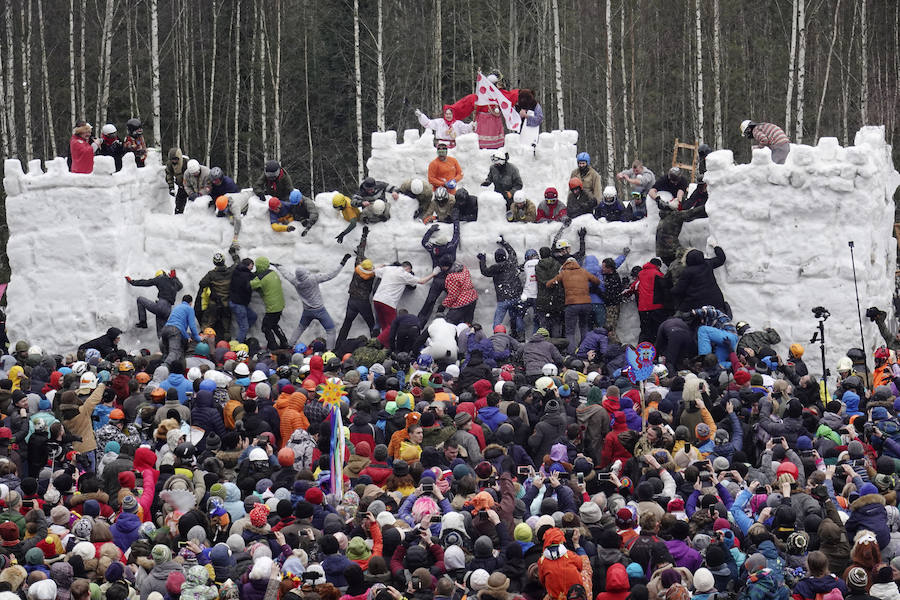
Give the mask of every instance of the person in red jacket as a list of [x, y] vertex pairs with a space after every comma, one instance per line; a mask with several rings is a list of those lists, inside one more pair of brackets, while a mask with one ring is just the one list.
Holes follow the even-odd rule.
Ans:
[[600, 467], [606, 467], [610, 465], [618, 459], [624, 462], [633, 457], [632, 454], [627, 450], [618, 437], [622, 433], [628, 431], [627, 423], [625, 413], [621, 411], [616, 411], [612, 413], [613, 421], [610, 433], [605, 437], [601, 454]]
[[94, 156], [100, 147], [100, 142], [91, 138], [92, 126], [88, 123], [84, 121], [79, 121], [74, 128], [73, 135], [70, 141], [70, 171], [73, 173], [81, 173], [90, 174], [93, 170]]
[[461, 323], [472, 323], [478, 296], [477, 292], [472, 284], [470, 272], [463, 264], [457, 262], [452, 265], [445, 279], [446, 296], [441, 306], [438, 310], [439, 313], [449, 309], [445, 318], [449, 322], [455, 325]]
[[640, 331], [639, 342], [648, 341], [655, 344], [657, 332], [660, 326], [667, 316], [663, 305], [664, 287], [664, 276], [660, 269], [662, 263], [660, 259], [654, 258], [643, 266], [637, 277], [637, 301], [640, 323]]
[[371, 463], [359, 473], [360, 477], [365, 475], [370, 477], [374, 485], [383, 487], [387, 479], [393, 472], [391, 466], [386, 463], [388, 456], [387, 448], [384, 444], [379, 444], [374, 447]]
[[600, 593], [596, 596], [596, 600], [625, 600], [628, 596], [630, 592], [630, 585], [626, 567], [620, 563], [615, 563], [609, 567], [606, 573], [606, 582], [605, 591]]

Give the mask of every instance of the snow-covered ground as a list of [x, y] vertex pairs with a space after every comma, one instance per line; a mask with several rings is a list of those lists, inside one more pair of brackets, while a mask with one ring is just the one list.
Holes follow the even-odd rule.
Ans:
[[[774, 326], [786, 342], [807, 342], [815, 325], [809, 308], [822, 304], [834, 314], [827, 324], [830, 364], [859, 340], [848, 241], [855, 241], [861, 304], [889, 309], [894, 282], [896, 243], [891, 236], [893, 219], [892, 194], [900, 178], [892, 166], [882, 127], [861, 129], [853, 148], [840, 148], [832, 138], [824, 138], [817, 147], [795, 146], [786, 165], [771, 165], [766, 151], [755, 154], [751, 165], [734, 165], [729, 151], [716, 152], [707, 159], [711, 218], [686, 225], [681, 242], [710, 251], [707, 240], [714, 240], [728, 252], [728, 262], [716, 275], [737, 317], [756, 327]], [[124, 329], [123, 348], [158, 347], [151, 330], [135, 330], [137, 296], [144, 293], [155, 298], [155, 290], [129, 287], [123, 276], [150, 277], [159, 269], [176, 268], [187, 292], [196, 295], [198, 281], [212, 266], [212, 255], [227, 250], [233, 230], [226, 219], [216, 218], [205, 203], [189, 204], [183, 215], [173, 215], [174, 200], [168, 194], [159, 155], [151, 151], [144, 169], [137, 169], [128, 154], [121, 172], [113, 173], [111, 158], [97, 157], [93, 175], [69, 174], [63, 158], [48, 162], [44, 173], [39, 162], [33, 160], [25, 174], [19, 161], [7, 160], [4, 180], [10, 236], [8, 252], [13, 274], [9, 288], [8, 329], [11, 340], [24, 339], [56, 351], [66, 351], [114, 326]], [[490, 326], [494, 304], [492, 281], [479, 275], [476, 254], [483, 251], [491, 258], [497, 236], [502, 233], [523, 258], [525, 249], [548, 245], [560, 224], [510, 224], [504, 219], [505, 206], [499, 195], [478, 185], [486, 175], [492, 151], [478, 149], [476, 135], [462, 136], [450, 154], [460, 160], [464, 173], [463, 186], [479, 195], [479, 222], [463, 223], [459, 257], [470, 269], [481, 298], [476, 319]], [[267, 256], [271, 261], [328, 271], [359, 242], [360, 227], [339, 244], [333, 239], [346, 225], [331, 206], [332, 191], [314, 197], [322, 217], [306, 237], [270, 230], [266, 206], [253, 197], [241, 234], [241, 256]], [[506, 136], [510, 162], [519, 168], [529, 198], [540, 200], [544, 187], [556, 186], [562, 196], [575, 163], [577, 131], [542, 132], [536, 154], [520, 145], [516, 133]], [[633, 251], [619, 271], [623, 274], [653, 257], [657, 213], [652, 205], [649, 218], [635, 223], [604, 223], [583, 215], [563, 235], [577, 245], [576, 229], [586, 227], [589, 254], [615, 257], [625, 245]], [[376, 264], [409, 259], [419, 275], [428, 273], [431, 262], [419, 243], [428, 226], [413, 220], [414, 200], [403, 197], [392, 206], [390, 222], [371, 226], [368, 255]], [[413, 176], [423, 177], [435, 154], [430, 136], [410, 129], [397, 144], [395, 132], [373, 133], [369, 175], [397, 184]], [[352, 267], [348, 263], [337, 278], [321, 285], [330, 311], [338, 325], [342, 321]], [[300, 306], [294, 290], [286, 288], [287, 306], [281, 324], [288, 334], [299, 318]], [[627, 340], [638, 332], [634, 303], [624, 306], [620, 329]], [[402, 305], [417, 313], [427, 291], [424, 286], [404, 296]], [[877, 332], [865, 320], [867, 345], [874, 348]], [[304, 333], [305, 342], [323, 333], [317, 323]], [[350, 334], [365, 331], [360, 319]], [[254, 309], [262, 315], [262, 304], [254, 298]]]

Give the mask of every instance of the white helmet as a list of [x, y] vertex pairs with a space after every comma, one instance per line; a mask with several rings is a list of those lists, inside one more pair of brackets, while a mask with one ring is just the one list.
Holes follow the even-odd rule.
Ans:
[[514, 203], [518, 204], [522, 204], [526, 202], [526, 196], [524, 191], [520, 189], [515, 192], [513, 198]]
[[558, 375], [558, 370], [555, 364], [551, 363], [545, 363], [542, 368], [541, 371], [543, 375], [549, 377], [553, 377]]
[[611, 185], [609, 185], [604, 188], [602, 193], [603, 197], [608, 198], [613, 198], [617, 196], [617, 191], [615, 187]]
[[742, 121], [740, 125], [740, 132], [742, 136], [746, 135], [747, 130], [751, 124], [751, 120], [747, 119], [747, 120]]
[[266, 374], [262, 371], [258, 370], [254, 370], [250, 377], [250, 383], [256, 383], [265, 381], [267, 378]]
[[101, 133], [104, 135], [109, 135], [116, 134], [117, 130], [116, 126], [110, 123], [106, 123], [101, 129]]
[[668, 375], [668, 370], [665, 364], [655, 364], [653, 370], [654, 374], [662, 378], [666, 378]]
[[42, 349], [38, 346], [36, 345], [32, 345], [34, 346], [29, 347], [27, 352], [28, 356], [35, 355], [41, 356], [43, 353]]
[[568, 241], [564, 239], [561, 239], [556, 242], [555, 247], [556, 250], [566, 249], [570, 248], [570, 245]]
[[200, 171], [200, 166], [199, 162], [195, 159], [190, 159], [187, 164], [186, 169], [187, 172], [192, 175], [197, 175]]
[[259, 461], [268, 461], [268, 456], [265, 450], [257, 446], [251, 450], [248, 456], [248, 460], [252, 462]]
[[192, 382], [203, 377], [199, 367], [192, 367], [188, 370], [187, 379]]
[[421, 194], [424, 188], [424, 185], [421, 179], [415, 178], [410, 182], [410, 191], [416, 195]]
[[84, 361], [77, 361], [71, 365], [72, 372], [79, 376], [83, 374], [87, 369], [87, 363]]
[[237, 364], [234, 370], [234, 374], [240, 377], [244, 377], [250, 375], [249, 368], [246, 363], [240, 362], [242, 363]]
[[845, 356], [838, 360], [837, 369], [839, 372], [844, 371], [851, 371], [853, 365], [852, 361], [849, 357]]
[[502, 394], [502, 389], [505, 382], [503, 379], [499, 379], [495, 384], [494, 386], [494, 390], [493, 391], [498, 394]]
[[386, 204], [384, 200], [379, 199], [372, 203], [372, 212], [376, 215], [381, 215], [385, 212]]
[[95, 389], [97, 385], [97, 378], [95, 374], [91, 371], [85, 371], [81, 376], [79, 384], [79, 388], [82, 389], [82, 388]]
[[537, 379], [535, 383], [535, 389], [540, 392], [552, 389], [556, 389], [556, 385], [554, 381], [550, 376], [544, 376]]

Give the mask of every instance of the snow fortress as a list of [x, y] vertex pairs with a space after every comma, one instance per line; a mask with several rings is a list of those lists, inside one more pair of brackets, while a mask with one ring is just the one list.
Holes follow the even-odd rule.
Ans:
[[[821, 304], [833, 313], [826, 325], [829, 367], [849, 348], [860, 345], [848, 241], [854, 241], [861, 304], [890, 310], [894, 282], [896, 243], [892, 237], [893, 192], [900, 181], [881, 127], [865, 127], [857, 134], [854, 147], [841, 148], [834, 138], [823, 138], [816, 147], [794, 146], [785, 166], [772, 164], [768, 150], [754, 152], [751, 164], [734, 166], [731, 151], [718, 151], [708, 156], [709, 219], [687, 224], [680, 241], [710, 253], [712, 244], [719, 243], [729, 256], [725, 266], [715, 272], [736, 317], [756, 328], [775, 327], [783, 337], [782, 352], [790, 342], [807, 343], [816, 325], [810, 309]], [[196, 296], [199, 279], [212, 267], [212, 255], [227, 250], [233, 231], [227, 219], [216, 218], [203, 200], [188, 204], [184, 215], [173, 215], [174, 200], [168, 194], [159, 155], [151, 150], [145, 168], [139, 170], [127, 154], [121, 172], [113, 173], [112, 158], [96, 157], [93, 175], [70, 174], [62, 157], [48, 162], [44, 173], [39, 160], [29, 162], [27, 174], [18, 160], [6, 160], [4, 180], [10, 236], [8, 253], [13, 275], [8, 290], [8, 327], [10, 340], [25, 339], [50, 351], [66, 351], [114, 326], [124, 329], [122, 348], [158, 348], [152, 330], [136, 330], [136, 297], [143, 293], [155, 299], [155, 290], [130, 287], [123, 277], [150, 278], [156, 270], [176, 268], [186, 292]], [[476, 318], [489, 329], [495, 304], [492, 283], [478, 272], [476, 253], [485, 252], [490, 262], [498, 233], [504, 236], [523, 258], [525, 249], [548, 245], [561, 224], [507, 224], [503, 199], [489, 188], [480, 188], [494, 151], [477, 149], [477, 135], [462, 135], [450, 153], [460, 161], [465, 176], [460, 184], [479, 196], [479, 221], [463, 224], [458, 258], [469, 267], [480, 296]], [[300, 265], [323, 272], [335, 269], [342, 255], [355, 249], [362, 228], [357, 228], [339, 245], [334, 238], [346, 225], [330, 204], [334, 191], [315, 196], [321, 217], [306, 237], [270, 230], [266, 205], [253, 197], [240, 237], [241, 256], [265, 256], [290, 268]], [[527, 196], [537, 203], [548, 186], [556, 187], [563, 198], [575, 163], [577, 131], [542, 132], [536, 151], [521, 145], [517, 134], [507, 135], [505, 150], [521, 173]], [[625, 245], [633, 250], [620, 271], [621, 275], [653, 258], [658, 215], [652, 205], [648, 219], [633, 223], [606, 223], [585, 215], [575, 220], [561, 235], [577, 246], [576, 229], [586, 227], [588, 252], [600, 257], [617, 256]], [[377, 264], [409, 259], [420, 276], [430, 271], [432, 262], [419, 243], [428, 226], [412, 219], [416, 202], [403, 196], [392, 206], [390, 222], [371, 226], [367, 255]], [[435, 154], [431, 135], [408, 129], [398, 144], [395, 132], [373, 133], [368, 172], [375, 178], [397, 184], [411, 177], [423, 178]], [[343, 318], [352, 266], [348, 263], [336, 278], [321, 285], [327, 308], [339, 326]], [[296, 293], [286, 285], [286, 308], [281, 325], [288, 334], [297, 323], [301, 308]], [[624, 305], [619, 327], [625, 340], [637, 337], [637, 315], [634, 303]], [[405, 295], [400, 305], [417, 313], [427, 290], [423, 286]], [[881, 344], [876, 329], [864, 320], [868, 350]], [[807, 361], [814, 372], [819, 372], [816, 349], [807, 346]], [[324, 333], [317, 323], [304, 334], [303, 342]], [[262, 315], [262, 303], [255, 296], [252, 307]], [[350, 335], [365, 332], [359, 319]], [[257, 324], [249, 334], [261, 337]]]

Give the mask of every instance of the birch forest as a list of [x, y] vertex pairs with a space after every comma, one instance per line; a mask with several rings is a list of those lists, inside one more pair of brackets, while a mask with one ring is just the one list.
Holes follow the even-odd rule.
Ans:
[[740, 139], [738, 125], [744, 118], [781, 124], [795, 142], [814, 144], [820, 136], [834, 136], [847, 145], [862, 124], [885, 124], [889, 141], [896, 146], [900, 72], [900, 2], [893, 0], [590, 0], [189, 0], [5, 0], [0, 17], [0, 154], [25, 160], [66, 154], [74, 121], [86, 119], [98, 130], [104, 122], [116, 124], [123, 138], [127, 118], [141, 117], [148, 143], [165, 151], [174, 145], [211, 166], [220, 166], [244, 186], [260, 172], [265, 159], [278, 158], [305, 194], [353, 187], [362, 175], [372, 130], [417, 128], [414, 108], [438, 117], [442, 105], [471, 92], [477, 70], [501, 69], [509, 86], [533, 88], [546, 116], [544, 129], [567, 128], [580, 131], [579, 150], [589, 151], [599, 172], [609, 176], [638, 156], [657, 173], [671, 160], [673, 139], [735, 149], [736, 160], [749, 160], [749, 143]]

